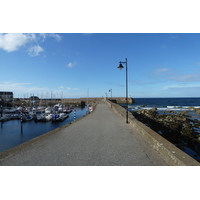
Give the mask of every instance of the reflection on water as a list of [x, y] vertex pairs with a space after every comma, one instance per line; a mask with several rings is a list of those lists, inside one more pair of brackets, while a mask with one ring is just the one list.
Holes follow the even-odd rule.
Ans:
[[[50, 131], [54, 129], [62, 126], [70, 122], [74, 121], [74, 115], [73, 111], [69, 114], [69, 118], [61, 122], [52, 123], [51, 121], [47, 122], [36, 122], [33, 120], [25, 123], [21, 123], [20, 120], [12, 120], [4, 122], [0, 122], [1, 123], [0, 134], [0, 152], [1, 152], [8, 149], [27, 141]], [[86, 114], [86, 109], [76, 108], [76, 119], [77, 119]]]

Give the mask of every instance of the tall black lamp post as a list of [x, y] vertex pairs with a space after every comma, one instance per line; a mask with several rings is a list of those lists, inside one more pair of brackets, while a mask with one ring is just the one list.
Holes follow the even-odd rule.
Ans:
[[111, 101], [112, 99], [112, 89], [109, 89], [109, 92], [111, 92]]
[[122, 61], [118, 62], [121, 64], [119, 64], [118, 69], [122, 70], [124, 67], [122, 64], [122, 63], [125, 64], [126, 64], [126, 123], [128, 123], [128, 70], [127, 57], [125, 62], [120, 62]]
[[109, 92], [111, 92], [111, 101], [110, 99], [111, 103], [111, 109], [112, 107], [112, 89], [109, 89]]

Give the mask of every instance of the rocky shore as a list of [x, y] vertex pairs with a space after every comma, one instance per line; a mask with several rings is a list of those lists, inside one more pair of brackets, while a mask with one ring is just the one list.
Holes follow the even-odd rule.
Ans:
[[[187, 111], [182, 112], [180, 113], [176, 113], [172, 111], [168, 111], [168, 112], [159, 114], [156, 107], [149, 110], [148, 109], [144, 109], [132, 112], [135, 118], [137, 119], [161, 135], [166, 139], [175, 145], [182, 150], [185, 151], [186, 147], [191, 149], [197, 153], [197, 155], [200, 155], [200, 121], [196, 119], [192, 119], [188, 114], [187, 116]], [[193, 108], [191, 108], [195, 110], [197, 114], [200, 114], [200, 109]], [[145, 108], [145, 105], [141, 106]], [[199, 161], [200, 163], [200, 160], [196, 159]]]

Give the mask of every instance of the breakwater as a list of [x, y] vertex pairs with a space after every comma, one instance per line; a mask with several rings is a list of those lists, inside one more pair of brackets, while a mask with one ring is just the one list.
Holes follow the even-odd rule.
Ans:
[[161, 166], [166, 166], [166, 164], [160, 156], [148, 146], [144, 145], [147, 142], [141, 141], [141, 137], [136, 136], [137, 132], [129, 127], [117, 117], [107, 104], [100, 102], [95, 110], [95, 111], [85, 117], [81, 118], [70, 125], [65, 126], [47, 133], [34, 139], [0, 154], [0, 165], [5, 166], [13, 165], [14, 166]]
[[[108, 98], [89, 97], [91, 98], [84, 97], [82, 98], [40, 98], [36, 96], [35, 97], [27, 98], [15, 98], [7, 103], [5, 103], [1, 106], [5, 107], [22, 106], [41, 106], [39, 105], [48, 106], [52, 106], [59, 103], [61, 104], [65, 104], [67, 106], [80, 107], [84, 107], [87, 103], [90, 104], [94, 104]], [[126, 103], [126, 98], [122, 97], [114, 97], [110, 98], [107, 99], [109, 99], [113, 102], [118, 103]], [[134, 99], [129, 97], [128, 100], [128, 102], [129, 104], [134, 102]]]
[[[137, 130], [139, 134], [141, 134], [144, 139], [152, 146], [152, 148], [159, 152], [163, 158], [169, 165], [180, 166], [200, 166], [199, 162], [198, 162], [187, 154], [182, 151], [170, 142], [148, 127], [134, 117], [131, 112], [128, 112], [129, 124], [130, 124]], [[114, 112], [121, 116], [124, 121], [125, 121], [126, 117], [126, 112], [125, 108], [115, 103], [113, 103], [107, 99], [106, 102], [110, 107], [112, 104], [112, 110], [113, 108]]]

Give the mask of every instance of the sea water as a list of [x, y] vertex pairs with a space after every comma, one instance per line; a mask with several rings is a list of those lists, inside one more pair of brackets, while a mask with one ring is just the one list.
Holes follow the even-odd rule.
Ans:
[[185, 107], [185, 106], [189, 107], [193, 107], [197, 106], [200, 107], [200, 98], [134, 98], [135, 102], [136, 103], [130, 104], [129, 103], [130, 107], [132, 106], [136, 107], [138, 106], [145, 105], [152, 108], [154, 107], [161, 108], [173, 107]]
[[173, 111], [177, 113], [183, 112], [184, 111], [188, 111], [187, 114], [187, 115], [191, 116], [192, 119], [196, 119], [200, 120], [200, 116], [196, 114], [196, 112], [192, 109], [189, 107], [200, 108], [200, 98], [134, 98], [135, 102], [133, 104], [129, 104], [129, 106], [128, 106], [130, 111], [135, 111], [145, 109], [151, 109], [155, 107], [157, 108], [158, 114], [162, 114], [167, 112], [168, 111]]

